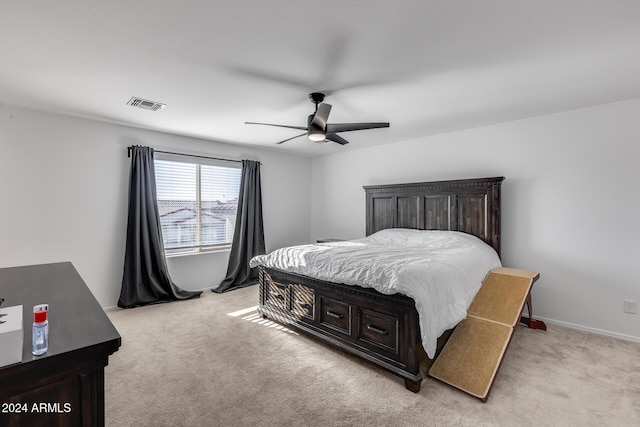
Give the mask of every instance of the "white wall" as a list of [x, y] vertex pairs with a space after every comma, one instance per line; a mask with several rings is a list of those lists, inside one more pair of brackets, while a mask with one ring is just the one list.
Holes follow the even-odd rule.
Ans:
[[[158, 149], [232, 158], [261, 160], [267, 250], [323, 237], [354, 238], [365, 235], [363, 185], [503, 175], [503, 263], [508, 266], [539, 270], [542, 275], [533, 292], [535, 316], [570, 325], [640, 340], [640, 315], [623, 314], [623, 299], [640, 300], [640, 274], [634, 265], [640, 258], [636, 221], [640, 216], [639, 173], [640, 99], [632, 100], [343, 153], [313, 159], [257, 149], [229, 145], [81, 119], [0, 106], [0, 267], [64, 261], [72, 261], [98, 300], [105, 308], [117, 304], [122, 273], [129, 160], [125, 148], [133, 144], [149, 145]], [[225, 275], [228, 252], [169, 259], [169, 268], [174, 281], [186, 290], [215, 287]]]
[[623, 314], [623, 299], [640, 300], [640, 271], [636, 265], [640, 260], [638, 219], [640, 215], [640, 98], [626, 101], [403, 142], [325, 156], [312, 161], [311, 237], [358, 238], [365, 234], [365, 202], [363, 185], [499, 176], [504, 176], [503, 193], [502, 259], [505, 266], [541, 271], [541, 278], [533, 288], [534, 316], [577, 327], [640, 340], [640, 315]]
[[[267, 250], [309, 241], [310, 159], [271, 151], [225, 144], [88, 120], [0, 106], [0, 267], [71, 261], [103, 307], [115, 306], [120, 292], [125, 240], [129, 166], [126, 147], [133, 144], [146, 145], [162, 150], [236, 159], [251, 159], [262, 161], [263, 210]], [[216, 287], [226, 274], [228, 252], [170, 258], [168, 263], [171, 276], [180, 287], [190, 290]], [[282, 209], [293, 204], [296, 209]]]

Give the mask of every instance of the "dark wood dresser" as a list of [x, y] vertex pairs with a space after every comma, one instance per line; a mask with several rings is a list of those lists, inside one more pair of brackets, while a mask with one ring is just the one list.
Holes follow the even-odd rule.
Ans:
[[[105, 422], [104, 411], [104, 368], [108, 363], [108, 357], [121, 346], [121, 337], [72, 264], [62, 263], [6, 268], [0, 269], [0, 297], [5, 299], [3, 306], [23, 305], [23, 362], [0, 368], [0, 426], [103, 426]], [[31, 355], [33, 314], [32, 307], [41, 303], [49, 303], [49, 349], [42, 357]]]

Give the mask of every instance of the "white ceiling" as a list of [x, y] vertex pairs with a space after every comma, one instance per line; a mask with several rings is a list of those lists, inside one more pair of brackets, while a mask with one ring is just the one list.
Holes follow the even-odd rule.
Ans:
[[[415, 0], [182, 0], [58, 0], [54, 1], [2, 0], [0, 7], [0, 104], [61, 113], [235, 144], [246, 144], [308, 155], [321, 155], [620, 100], [640, 97], [640, 0], [459, 0], [455, 1]], [[389, 121], [391, 128], [342, 133], [350, 145], [316, 144], [303, 137], [278, 145], [273, 143], [301, 132], [295, 130], [246, 125], [250, 121], [306, 126], [306, 117], [314, 111], [306, 95], [314, 91], [327, 91], [326, 102], [334, 105], [328, 122]], [[166, 109], [156, 112], [133, 108], [125, 104], [133, 96], [167, 104]]]

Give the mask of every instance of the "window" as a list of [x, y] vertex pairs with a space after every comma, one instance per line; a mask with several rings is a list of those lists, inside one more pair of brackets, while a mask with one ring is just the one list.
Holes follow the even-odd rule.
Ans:
[[197, 159], [197, 163], [193, 162], [194, 158], [155, 153], [155, 166], [158, 207], [166, 255], [181, 253], [200, 252], [229, 246], [233, 238], [237, 210], [241, 171], [241, 164], [210, 159]]

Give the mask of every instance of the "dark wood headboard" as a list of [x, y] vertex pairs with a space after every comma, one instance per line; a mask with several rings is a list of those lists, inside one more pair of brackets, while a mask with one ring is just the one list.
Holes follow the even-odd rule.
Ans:
[[427, 230], [449, 230], [465, 232], [479, 237], [495, 249], [500, 254], [501, 229], [500, 210], [500, 188], [504, 177], [485, 178], [387, 185], [364, 186], [366, 193], [366, 236], [387, 228], [403, 228]]

